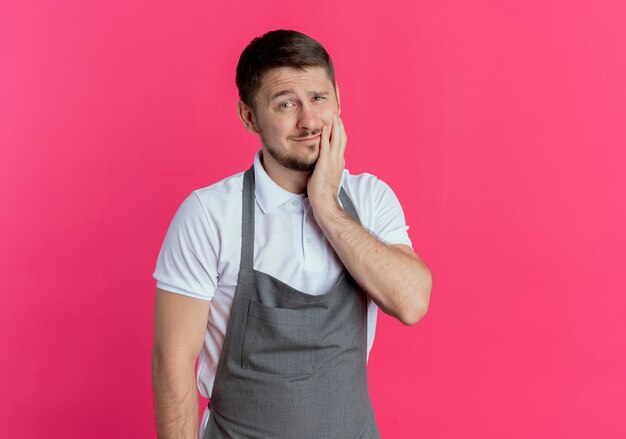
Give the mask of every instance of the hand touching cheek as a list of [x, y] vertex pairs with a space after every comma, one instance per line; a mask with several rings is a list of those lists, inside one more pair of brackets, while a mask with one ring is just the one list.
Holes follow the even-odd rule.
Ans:
[[347, 142], [347, 138], [343, 123], [338, 114], [335, 114], [331, 125], [324, 125], [322, 129], [319, 156], [313, 172], [307, 183], [307, 189], [309, 200], [313, 209], [314, 213], [318, 212], [338, 206], [337, 201], [337, 196], [345, 164], [344, 156]]

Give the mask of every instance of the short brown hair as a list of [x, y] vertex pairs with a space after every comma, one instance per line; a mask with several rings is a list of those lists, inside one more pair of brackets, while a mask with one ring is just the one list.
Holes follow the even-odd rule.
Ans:
[[236, 82], [241, 100], [250, 107], [254, 107], [254, 98], [260, 87], [263, 74], [272, 68], [285, 67], [304, 68], [310, 66], [322, 66], [335, 87], [334, 68], [330, 56], [321, 44], [312, 38], [302, 33], [291, 30], [274, 30], [252, 40], [242, 53], [239, 60], [236, 71]]

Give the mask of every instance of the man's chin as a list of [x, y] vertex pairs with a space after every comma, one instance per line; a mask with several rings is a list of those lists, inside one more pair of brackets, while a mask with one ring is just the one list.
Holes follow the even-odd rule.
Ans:
[[278, 154], [274, 151], [268, 148], [268, 152], [274, 159], [278, 163], [285, 168], [288, 169], [301, 172], [312, 172], [315, 168], [315, 166], [319, 157], [319, 144], [311, 144], [309, 145], [302, 145], [305, 149], [299, 151], [299, 155], [294, 151], [288, 155]]
[[312, 172], [315, 168], [317, 161], [319, 157], [319, 152], [318, 154], [317, 150], [314, 156], [310, 156], [300, 160], [298, 160], [298, 162], [297, 169], [298, 167], [301, 171], [308, 172]]
[[297, 155], [300, 162], [310, 164], [314, 166], [317, 161], [319, 157], [319, 143], [310, 143], [312, 144], [303, 145], [303, 149], [301, 149]]
[[290, 164], [291, 169], [298, 170], [304, 172], [312, 172], [315, 168], [318, 158], [318, 154], [316, 154], [315, 157], [308, 157], [293, 161]]

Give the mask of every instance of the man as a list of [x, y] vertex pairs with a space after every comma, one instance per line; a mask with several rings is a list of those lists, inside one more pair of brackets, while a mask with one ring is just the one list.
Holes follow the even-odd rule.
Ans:
[[427, 311], [432, 280], [429, 271], [412, 249], [400, 204], [388, 186], [370, 174], [350, 175], [343, 165], [347, 138], [340, 116], [340, 102], [332, 62], [322, 45], [299, 32], [279, 30], [254, 39], [240, 56], [236, 80], [240, 96], [238, 114], [246, 130], [259, 135], [262, 145], [250, 169], [192, 193], [179, 208], [166, 235], [154, 275], [157, 280], [153, 374], [157, 427], [160, 438], [195, 438], [198, 413], [194, 363], [199, 354], [197, 387], [211, 401], [202, 418], [199, 438], [379, 438], [367, 387], [366, 362], [373, 340], [378, 307], [406, 324], [415, 324]]

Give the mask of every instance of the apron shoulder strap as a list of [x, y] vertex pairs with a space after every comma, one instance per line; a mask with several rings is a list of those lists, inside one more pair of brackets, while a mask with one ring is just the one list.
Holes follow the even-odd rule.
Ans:
[[340, 190], [339, 197], [341, 202], [344, 209], [357, 223], [361, 224], [360, 218], [352, 201], [346, 192], [343, 185]]
[[240, 269], [249, 270], [253, 270], [253, 258], [255, 230], [255, 205], [254, 182], [254, 168], [252, 165], [244, 174], [242, 197], [242, 232]]

